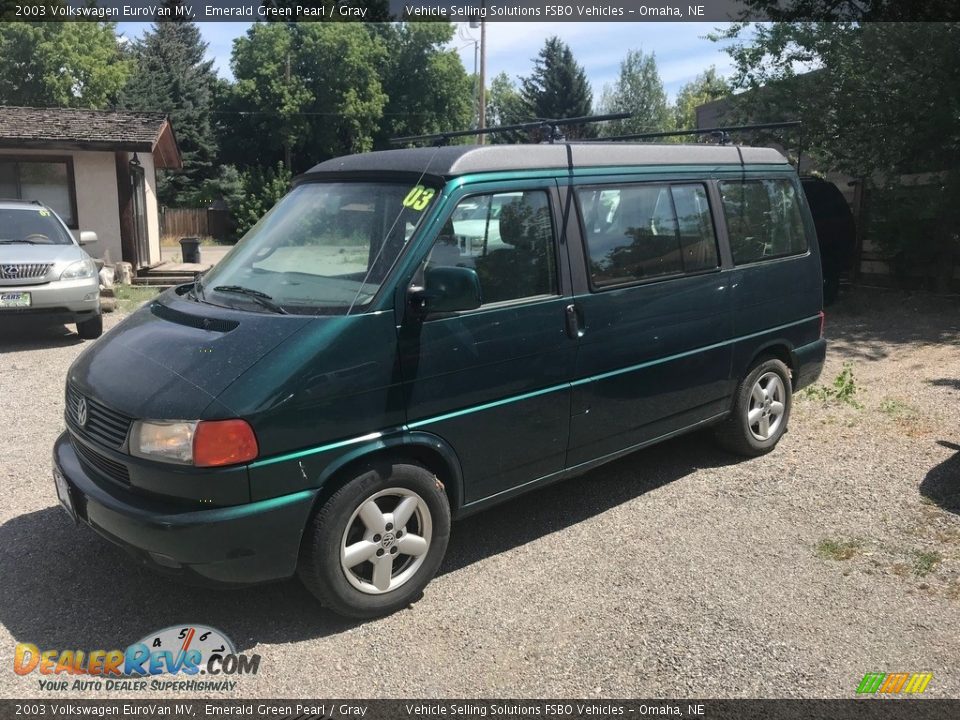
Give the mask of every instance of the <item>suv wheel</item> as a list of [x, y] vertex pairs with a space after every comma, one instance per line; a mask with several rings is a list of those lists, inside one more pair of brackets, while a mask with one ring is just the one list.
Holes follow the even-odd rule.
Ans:
[[81, 339], [95, 339], [100, 337], [103, 332], [103, 319], [101, 314], [96, 315], [76, 324], [78, 334]]
[[772, 450], [786, 431], [792, 404], [790, 370], [781, 360], [767, 357], [754, 366], [738, 387], [732, 415], [716, 428], [715, 433], [720, 445], [731, 452], [746, 456], [759, 456]]
[[339, 614], [359, 618], [369, 618], [391, 613], [414, 602], [439, 568], [448, 542], [450, 522], [449, 504], [442, 485], [432, 472], [416, 464], [386, 461], [351, 480], [328, 499], [310, 522], [305, 532], [298, 571], [302, 582], [324, 605]]

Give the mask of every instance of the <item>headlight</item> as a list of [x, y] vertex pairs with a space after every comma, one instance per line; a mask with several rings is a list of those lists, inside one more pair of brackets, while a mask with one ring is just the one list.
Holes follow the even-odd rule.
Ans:
[[96, 267], [94, 262], [90, 260], [83, 260], [74, 263], [67, 267], [61, 275], [61, 280], [71, 280], [91, 278], [97, 275]]
[[197, 421], [139, 421], [133, 424], [130, 441], [130, 453], [139, 457], [183, 464], [193, 464], [193, 439]]
[[130, 438], [130, 452], [137, 457], [200, 467], [211, 467], [245, 463], [258, 457], [258, 444], [252, 428], [246, 421], [239, 419], [210, 421], [138, 421], [134, 423]]

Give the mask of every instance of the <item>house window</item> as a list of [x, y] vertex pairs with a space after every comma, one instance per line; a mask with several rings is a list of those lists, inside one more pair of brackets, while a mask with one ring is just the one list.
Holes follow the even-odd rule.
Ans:
[[70, 228], [77, 228], [76, 201], [72, 159], [51, 157], [13, 157], [0, 155], [0, 198], [39, 201], [54, 210]]

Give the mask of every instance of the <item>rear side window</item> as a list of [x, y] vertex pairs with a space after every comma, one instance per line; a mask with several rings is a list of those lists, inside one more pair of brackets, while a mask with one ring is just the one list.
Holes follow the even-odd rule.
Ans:
[[665, 276], [694, 272], [716, 268], [718, 263], [715, 235], [705, 188], [698, 184], [643, 184], [600, 188], [590, 187], [577, 190], [583, 214], [590, 275], [594, 288], [603, 288]]
[[749, 181], [720, 182], [720, 187], [733, 259], [737, 265], [802, 253], [807, 250], [807, 240], [798, 197], [794, 184], [787, 180], [757, 180]]

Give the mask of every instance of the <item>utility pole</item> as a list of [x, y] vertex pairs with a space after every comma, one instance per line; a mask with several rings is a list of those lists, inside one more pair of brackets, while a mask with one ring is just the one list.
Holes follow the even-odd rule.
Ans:
[[[479, 120], [478, 125], [479, 129], [484, 129], [486, 125], [486, 96], [485, 92], [486, 70], [486, 25], [485, 20], [481, 19], [480, 24], [480, 62], [479, 85]], [[479, 144], [485, 144], [485, 135], [481, 134], [478, 138]]]
[[[479, 50], [480, 58], [478, 84], [478, 119], [477, 128], [481, 130], [486, 127], [486, 96], [485, 92], [486, 70], [486, 24], [482, 14], [479, 19], [471, 20], [470, 27], [475, 28], [479, 26], [480, 32], [480, 37]], [[478, 144], [485, 144], [485, 135], [481, 133], [477, 137]], [[481, 4], [482, 11], [485, 11], [485, 0]]]

